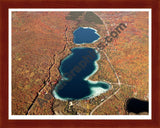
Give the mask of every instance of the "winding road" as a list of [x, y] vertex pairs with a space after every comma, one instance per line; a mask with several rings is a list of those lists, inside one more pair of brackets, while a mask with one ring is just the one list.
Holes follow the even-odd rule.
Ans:
[[[107, 101], [111, 98], [118, 93], [121, 88], [121, 83], [118, 75], [110, 60], [107, 54], [103, 49], [102, 51], [106, 58], [109, 64], [115, 75], [116, 76], [119, 87], [119, 89], [107, 98], [93, 109], [90, 113], [91, 116], [100, 106], [101, 106]], [[103, 25], [104, 24], [108, 35], [109, 35], [108, 26], [107, 25], [101, 17], [99, 18], [103, 21]]]

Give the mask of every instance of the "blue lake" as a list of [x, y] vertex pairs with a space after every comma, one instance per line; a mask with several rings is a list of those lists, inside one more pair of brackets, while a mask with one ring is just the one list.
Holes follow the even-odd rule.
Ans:
[[105, 92], [110, 88], [110, 85], [104, 82], [98, 81], [93, 81], [89, 80], [89, 77], [95, 73], [98, 69], [98, 66], [97, 61], [99, 60], [100, 56], [100, 54], [96, 52], [96, 50], [91, 48], [87, 48], [86, 47], [82, 48], [75, 48], [71, 49], [72, 53], [63, 60], [62, 59], [61, 64], [59, 68], [62, 78], [56, 86], [54, 90], [53, 91], [53, 95], [57, 98], [63, 100], [76, 100], [92, 98]]
[[87, 27], [80, 27], [73, 32], [74, 37], [73, 41], [75, 42], [73, 43], [79, 44], [88, 43], [92, 43], [99, 39], [100, 36], [95, 29]]

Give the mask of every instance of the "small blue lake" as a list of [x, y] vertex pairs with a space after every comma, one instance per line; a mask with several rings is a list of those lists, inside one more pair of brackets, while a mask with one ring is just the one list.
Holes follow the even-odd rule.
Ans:
[[61, 64], [59, 68], [62, 78], [56, 86], [54, 90], [53, 89], [53, 94], [55, 97], [56, 98], [62, 100], [74, 100], [87, 99], [92, 98], [105, 92], [110, 88], [110, 85], [104, 82], [98, 81], [93, 81], [89, 80], [89, 77], [95, 73], [98, 69], [98, 65], [97, 62], [100, 58], [100, 54], [96, 52], [96, 50], [95, 49], [83, 47], [84, 48], [75, 48], [71, 49], [71, 51], [72, 53], [63, 60], [62, 59]]
[[88, 43], [92, 43], [99, 39], [100, 36], [95, 29], [88, 27], [80, 27], [73, 32], [74, 37], [73, 41], [75, 42], [73, 43], [79, 44]]

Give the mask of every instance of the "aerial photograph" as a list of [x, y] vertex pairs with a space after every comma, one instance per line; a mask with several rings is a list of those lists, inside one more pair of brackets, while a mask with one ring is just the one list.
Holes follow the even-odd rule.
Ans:
[[11, 11], [11, 28], [10, 43], [11, 51], [10, 84], [10, 104], [11, 115], [88, 115], [88, 116], [95, 115], [125, 115], [132, 116], [137, 115], [141, 116], [150, 114], [149, 108], [150, 98], [150, 81], [149, 76], [150, 72], [149, 68], [150, 64], [149, 21], [149, 11], [123, 11], [87, 10], [71, 10], [49, 11], [45, 10], [39, 11], [32, 11], [27, 10], [21, 11]]

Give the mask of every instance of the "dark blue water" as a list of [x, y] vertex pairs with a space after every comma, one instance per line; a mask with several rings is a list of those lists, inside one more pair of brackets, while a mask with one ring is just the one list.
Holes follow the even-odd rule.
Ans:
[[98, 40], [100, 36], [99, 35], [96, 31], [95, 29], [89, 28], [80, 27], [73, 32], [74, 36], [74, 43], [78, 44], [87, 43], [92, 43], [97, 40]]
[[129, 100], [128, 98], [125, 106], [126, 106], [125, 110], [126, 108], [126, 111], [130, 113], [131, 112], [138, 114], [142, 112], [149, 112], [149, 102], [148, 101], [144, 101], [139, 99], [133, 98], [129, 98]]
[[53, 92], [54, 96], [59, 99], [64, 100], [72, 100], [87, 99], [91, 97], [94, 97], [108, 90], [110, 86], [109, 84], [102, 82], [95, 82], [88, 80], [89, 76], [96, 72], [98, 68], [98, 66], [96, 63], [100, 56], [94, 49], [90, 48], [74, 48], [70, 50], [72, 51], [72, 53], [62, 61], [59, 69], [61, 74], [62, 78], [56, 86], [55, 90]]

